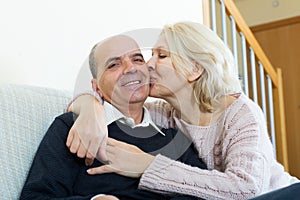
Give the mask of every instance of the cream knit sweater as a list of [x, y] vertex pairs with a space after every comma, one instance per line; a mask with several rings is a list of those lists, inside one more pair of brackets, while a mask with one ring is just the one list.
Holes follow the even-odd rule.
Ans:
[[187, 194], [207, 199], [247, 199], [272, 190], [290, 185], [291, 183], [300, 181], [285, 172], [283, 166], [276, 161], [268, 134], [265, 119], [260, 107], [242, 93], [239, 98], [227, 108], [220, 118], [213, 124], [209, 126], [197, 126], [191, 125], [177, 118], [174, 110], [168, 103], [161, 101], [150, 103], [146, 105], [150, 112], [153, 120], [156, 124], [166, 128], [171, 127], [179, 128], [190, 137], [199, 153], [199, 157], [207, 164], [208, 170], [204, 170], [194, 167], [189, 166], [161, 155], [157, 155], [155, 159], [142, 176], [138, 188], [163, 193], [176, 193]]

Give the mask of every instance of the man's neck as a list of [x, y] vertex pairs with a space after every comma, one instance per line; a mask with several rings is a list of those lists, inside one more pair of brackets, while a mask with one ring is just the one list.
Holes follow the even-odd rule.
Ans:
[[127, 104], [121, 105], [114, 105], [124, 116], [132, 118], [135, 122], [135, 124], [138, 124], [142, 122], [143, 118], [143, 101], [142, 103], [138, 102], [140, 103], [130, 103], [126, 105]]

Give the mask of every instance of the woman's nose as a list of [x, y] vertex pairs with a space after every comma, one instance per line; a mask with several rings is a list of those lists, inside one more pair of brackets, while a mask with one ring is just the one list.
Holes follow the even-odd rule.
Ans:
[[156, 65], [154, 56], [152, 56], [148, 61], [147, 63], [149, 71], [155, 70], [155, 65]]

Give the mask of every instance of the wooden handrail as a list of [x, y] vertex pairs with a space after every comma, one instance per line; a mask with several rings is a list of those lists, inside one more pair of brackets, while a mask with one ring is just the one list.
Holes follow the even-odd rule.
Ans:
[[270, 77], [275, 87], [278, 87], [278, 80], [276, 72], [271, 63], [267, 57], [259, 44], [251, 31], [249, 27], [241, 15], [239, 11], [236, 6], [232, 0], [223, 0], [227, 13], [233, 17], [236, 23], [237, 27], [238, 30], [243, 33], [247, 41], [247, 42], [252, 48], [255, 53], [256, 57], [257, 57], [264, 67], [265, 70]]

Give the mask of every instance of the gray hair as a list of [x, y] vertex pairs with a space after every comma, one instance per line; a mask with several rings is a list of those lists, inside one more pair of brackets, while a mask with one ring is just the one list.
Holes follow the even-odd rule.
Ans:
[[97, 73], [98, 73], [96, 60], [95, 59], [95, 52], [98, 45], [98, 43], [94, 45], [90, 52], [89, 57], [89, 65], [91, 73], [93, 77], [93, 78], [97, 78]]

